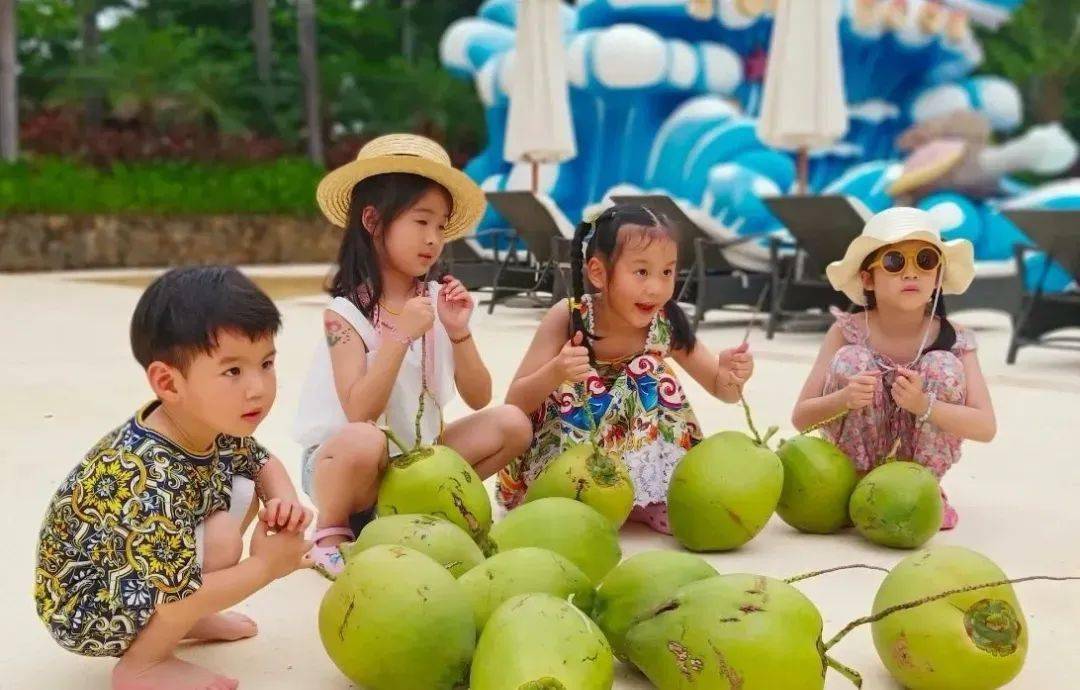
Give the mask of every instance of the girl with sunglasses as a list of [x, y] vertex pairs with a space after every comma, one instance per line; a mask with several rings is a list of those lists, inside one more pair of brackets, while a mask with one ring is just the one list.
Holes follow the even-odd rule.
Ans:
[[[964, 293], [974, 277], [973, 246], [966, 240], [942, 241], [937, 225], [927, 212], [913, 208], [893, 208], [875, 215], [849, 247], [843, 259], [827, 266], [827, 275], [834, 288], [845, 293], [857, 307], [853, 313], [837, 313], [795, 407], [791, 421], [800, 430], [829, 419], [836, 419], [822, 428], [826, 438], [838, 445], [852, 460], [860, 474], [867, 473], [890, 456], [911, 459], [927, 467], [940, 479], [959, 458], [962, 439], [990, 442], [997, 429], [989, 392], [978, 362], [974, 334], [948, 322], [941, 295]], [[947, 502], [942, 529], [952, 529], [957, 524], [957, 513]]]

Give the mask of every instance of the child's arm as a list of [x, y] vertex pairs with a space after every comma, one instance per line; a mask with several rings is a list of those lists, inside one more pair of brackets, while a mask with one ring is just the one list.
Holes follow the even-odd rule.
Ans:
[[[961, 358], [967, 382], [966, 404], [954, 404], [935, 400], [927, 420], [945, 432], [966, 439], [983, 442], [992, 441], [996, 434], [996, 421], [987, 385], [975, 353], [967, 352]], [[931, 405], [929, 396], [924, 390], [923, 380], [918, 373], [907, 369], [900, 369], [892, 391], [893, 396], [899, 406], [920, 418]]]
[[312, 519], [312, 511], [301, 504], [292, 482], [280, 460], [272, 454], [260, 470], [256, 482], [256, 492], [263, 505], [258, 518], [276, 529], [302, 533], [306, 528]]
[[517, 370], [506, 397], [506, 402], [519, 408], [530, 415], [538, 409], [549, 395], [565, 381], [585, 381], [591, 370], [588, 351], [582, 344], [582, 334], [576, 334], [568, 343], [566, 339], [570, 318], [566, 299], [551, 308], [541, 323], [527, 352]]
[[472, 409], [477, 410], [482, 409], [490, 403], [492, 396], [492, 385], [490, 373], [481, 358], [474, 339], [470, 337], [469, 320], [475, 305], [470, 295], [461, 282], [451, 276], [444, 276], [444, 286], [440, 289], [438, 307], [440, 318], [453, 344], [453, 350], [455, 370], [455, 385], [464, 402]]
[[[324, 313], [324, 328], [330, 352], [336, 390], [347, 419], [351, 422], [374, 422], [381, 416], [385, 409], [408, 346], [401, 338], [385, 337], [369, 366], [366, 357], [366, 346], [361, 337], [343, 317], [329, 309]], [[403, 335], [412, 337], [411, 331], [422, 327], [421, 334], [429, 330], [434, 319], [434, 310], [428, 297], [417, 297], [407, 303], [399, 322]]]
[[834, 324], [827, 333], [812, 369], [801, 391], [792, 415], [792, 424], [800, 431], [826, 420], [848, 409], [857, 409], [867, 406], [872, 402], [874, 390], [878, 380], [877, 373], [864, 373], [852, 378], [846, 387], [827, 395], [822, 395], [825, 386], [827, 370], [835, 354], [846, 342], [839, 326]]
[[752, 374], [754, 363], [746, 342], [738, 347], [725, 350], [717, 355], [699, 340], [691, 353], [683, 349], [673, 350], [672, 355], [675, 361], [695, 380], [712, 395], [728, 403], [734, 403], [740, 399], [742, 387]]

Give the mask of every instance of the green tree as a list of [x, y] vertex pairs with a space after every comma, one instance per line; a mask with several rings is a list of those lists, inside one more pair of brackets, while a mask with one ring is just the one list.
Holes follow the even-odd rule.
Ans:
[[81, 102], [88, 82], [101, 85], [113, 112], [127, 119], [135, 119], [147, 126], [194, 122], [208, 123], [227, 132], [245, 130], [245, 113], [237, 105], [234, 92], [239, 81], [236, 73], [241, 67], [240, 62], [218, 58], [210, 48], [214, 38], [201, 28], [193, 31], [177, 25], [156, 28], [137, 15], [124, 20], [108, 33], [108, 41], [97, 63], [72, 68], [63, 84], [51, 92], [48, 101], [54, 103]]
[[[23, 0], [18, 3], [22, 100], [31, 111], [49, 105], [66, 105], [85, 113], [89, 95], [101, 94], [106, 114], [139, 117], [151, 125], [195, 123], [223, 130], [258, 133], [294, 142], [298, 151], [303, 124], [303, 94], [298, 58], [296, 0]], [[453, 78], [438, 63], [438, 42], [450, 21], [476, 13], [481, 0], [420, 0], [411, 4], [398, 0], [318, 0], [316, 5], [323, 130], [332, 138], [348, 135], [370, 136], [392, 130], [410, 129], [437, 136], [458, 153], [472, 153], [483, 134], [482, 112], [472, 85]], [[88, 34], [88, 16], [120, 8], [128, 16], [98, 31], [98, 48], [88, 53], [82, 38]], [[255, 49], [256, 9], [269, 14], [268, 31], [261, 32], [262, 50]], [[411, 60], [402, 56], [405, 43], [413, 45]]]
[[1024, 95], [1028, 121], [1037, 122], [1061, 121], [1074, 136], [1080, 137], [1080, 0], [1027, 0], [1017, 11], [1009, 22], [995, 32], [982, 32], [981, 37], [986, 55], [983, 71], [1005, 77], [1016, 83]]

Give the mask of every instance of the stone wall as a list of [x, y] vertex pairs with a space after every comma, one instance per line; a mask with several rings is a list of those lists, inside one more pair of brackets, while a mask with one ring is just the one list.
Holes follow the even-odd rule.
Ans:
[[336, 256], [341, 234], [320, 216], [307, 218], [247, 215], [193, 216], [106, 215], [82, 216], [15, 214], [0, 217], [0, 271], [35, 271], [130, 267], [157, 267], [190, 264], [222, 263], [233, 264], [316, 263], [332, 261]]

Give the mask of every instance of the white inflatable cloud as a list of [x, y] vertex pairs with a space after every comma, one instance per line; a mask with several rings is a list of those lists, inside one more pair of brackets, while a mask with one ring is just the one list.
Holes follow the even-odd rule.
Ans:
[[638, 25], [620, 24], [598, 33], [592, 45], [592, 62], [597, 81], [607, 88], [622, 89], [645, 88], [660, 84], [666, 76], [667, 60], [667, 50], [664, 39], [658, 34]]
[[912, 117], [917, 122], [922, 122], [960, 110], [971, 110], [972, 104], [968, 92], [962, 87], [956, 84], [946, 84], [928, 90], [918, 96], [912, 106]]
[[1023, 111], [1022, 98], [1018, 89], [1013, 83], [1002, 78], [993, 76], [983, 76], [972, 79], [971, 84], [978, 94], [982, 103], [981, 109], [989, 119], [992, 127], [998, 131], [1010, 131], [1015, 129], [1021, 124], [1023, 117]]

